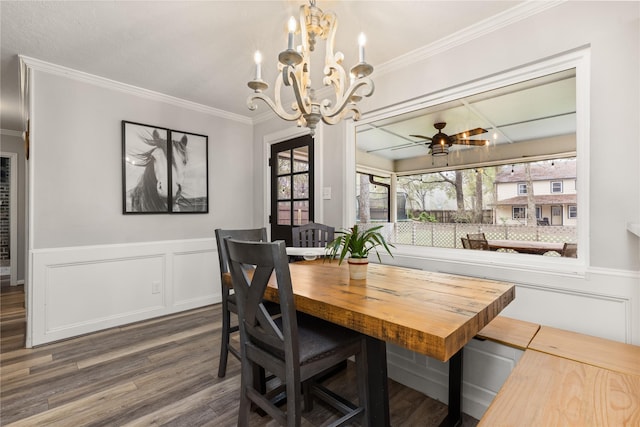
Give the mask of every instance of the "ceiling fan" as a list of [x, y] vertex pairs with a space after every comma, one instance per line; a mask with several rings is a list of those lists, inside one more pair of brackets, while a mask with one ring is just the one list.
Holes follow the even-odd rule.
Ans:
[[477, 128], [458, 133], [450, 136], [442, 132], [442, 129], [446, 126], [445, 122], [434, 123], [434, 127], [439, 131], [433, 137], [429, 137], [421, 135], [409, 135], [413, 137], [425, 139], [430, 141], [427, 145], [431, 150], [431, 154], [434, 156], [438, 156], [447, 155], [451, 146], [454, 145], [481, 146], [489, 145], [489, 140], [467, 139], [468, 137], [486, 133], [488, 130], [481, 128]]

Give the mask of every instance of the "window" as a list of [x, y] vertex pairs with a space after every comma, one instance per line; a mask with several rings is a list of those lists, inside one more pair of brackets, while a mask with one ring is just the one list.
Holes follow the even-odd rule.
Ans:
[[380, 221], [387, 222], [391, 222], [390, 211], [390, 201], [389, 196], [390, 182], [390, 178], [384, 178], [364, 173], [357, 173], [357, 205], [356, 212], [357, 222], [363, 223]]
[[[490, 166], [397, 176], [394, 186], [390, 185], [392, 178], [386, 178], [362, 172], [357, 174], [356, 199], [357, 223], [393, 222], [395, 233], [390, 239], [392, 243], [422, 246], [458, 248], [461, 244], [459, 237], [475, 232], [481, 228], [489, 238], [501, 240], [528, 240], [552, 242], [576, 241], [577, 226], [575, 222], [563, 225], [561, 217], [554, 220], [554, 208], [559, 208], [562, 216], [562, 206], [555, 205], [557, 197], [567, 199], [574, 207], [578, 195], [566, 194], [549, 199], [548, 191], [551, 174], [575, 175], [576, 158], [554, 158], [555, 166], [551, 167], [551, 160], [514, 164], [515, 172], [511, 174], [512, 164]], [[532, 195], [514, 195], [514, 184], [520, 184], [528, 168], [532, 183], [523, 183], [524, 187], [533, 188]], [[396, 190], [396, 206], [395, 217], [390, 208], [390, 187]], [[535, 219], [527, 218], [529, 198], [535, 203]], [[541, 194], [536, 193], [537, 188]]]
[[568, 208], [568, 218], [572, 219], [576, 219], [577, 217], [577, 205], [569, 205]]
[[526, 209], [527, 208], [523, 207], [514, 206], [513, 208], [512, 206], [512, 219], [516, 220], [517, 219], [525, 219], [526, 217]]
[[[491, 240], [510, 240], [559, 244], [578, 241], [578, 218], [563, 218], [564, 210], [578, 205], [578, 189], [574, 188], [578, 173], [576, 128], [577, 120], [575, 97], [577, 85], [575, 68], [566, 70], [483, 92], [475, 92], [462, 98], [440, 104], [429, 104], [430, 98], [420, 108], [394, 116], [381, 117], [355, 125], [355, 170], [377, 171], [391, 179], [389, 199], [393, 208], [397, 200], [397, 216], [392, 211], [388, 238], [393, 244], [462, 249], [461, 237], [481, 231]], [[476, 110], [494, 114], [493, 106], [498, 104], [519, 117], [494, 121], [472, 114]], [[534, 94], [545, 97], [536, 115], [522, 106], [527, 102], [515, 102]], [[453, 138], [445, 153], [433, 149], [433, 140], [439, 131]], [[550, 116], [562, 123], [562, 132], [552, 136], [545, 132]], [[399, 195], [404, 196], [405, 220], [399, 214], [403, 206]], [[560, 207], [560, 216], [555, 215], [554, 207]], [[497, 128], [490, 123], [505, 123]], [[551, 98], [557, 99], [557, 103], [546, 102]], [[446, 116], [448, 123], [437, 121]], [[546, 139], [554, 137], [553, 145]], [[528, 132], [537, 133], [535, 139]]]
[[551, 184], [551, 193], [562, 193], [563, 191], [563, 185], [562, 181], [552, 181]]

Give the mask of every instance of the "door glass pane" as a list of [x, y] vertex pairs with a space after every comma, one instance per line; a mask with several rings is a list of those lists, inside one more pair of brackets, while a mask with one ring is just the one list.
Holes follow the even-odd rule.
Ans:
[[298, 201], [294, 202], [294, 225], [303, 225], [309, 223], [309, 204], [308, 200], [304, 201]]
[[290, 173], [291, 169], [291, 164], [289, 151], [284, 151], [286, 152], [282, 152], [278, 153], [278, 172], [279, 176], [281, 174]]
[[286, 199], [291, 199], [291, 176], [283, 176], [278, 178], [278, 183], [277, 196], [279, 200]]
[[277, 225], [291, 225], [291, 202], [278, 202]]
[[309, 176], [307, 172], [303, 174], [293, 175], [294, 191], [294, 197], [292, 197], [296, 199], [305, 198], [309, 198]]
[[294, 156], [294, 166], [293, 171], [298, 172], [309, 171], [308, 146], [303, 146], [305, 147], [300, 147], [293, 150]]

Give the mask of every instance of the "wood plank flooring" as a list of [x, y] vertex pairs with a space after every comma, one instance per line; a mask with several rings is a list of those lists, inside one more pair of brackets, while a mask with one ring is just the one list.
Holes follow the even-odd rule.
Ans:
[[[240, 363], [230, 355], [226, 378], [217, 378], [221, 317], [220, 305], [215, 305], [174, 315], [111, 329], [33, 349], [24, 349], [24, 295], [22, 286], [8, 288], [3, 286], [1, 295], [0, 324], [0, 426], [210, 426], [223, 427], [236, 425], [240, 376]], [[393, 426], [429, 426], [438, 424], [446, 412], [446, 406], [416, 391], [389, 380], [391, 422]], [[328, 386], [351, 397], [355, 396], [355, 373], [352, 364], [327, 382]], [[336, 414], [318, 402], [312, 411], [304, 415], [303, 426], [322, 426], [337, 418]], [[250, 426], [275, 426], [270, 418], [252, 414]], [[469, 427], [477, 425], [477, 420], [465, 416], [463, 425]]]

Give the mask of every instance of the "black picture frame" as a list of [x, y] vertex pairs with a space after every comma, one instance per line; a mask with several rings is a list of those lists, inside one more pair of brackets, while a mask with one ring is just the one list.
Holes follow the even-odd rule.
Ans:
[[171, 175], [178, 190], [170, 206], [170, 213], [209, 213], [208, 190], [208, 136], [182, 131], [170, 130], [171, 152], [173, 156]]
[[123, 120], [122, 125], [122, 153], [123, 214], [209, 213], [208, 192], [208, 136], [187, 132], [171, 130], [167, 128]]
[[[122, 146], [123, 214], [156, 214], [169, 212], [168, 197], [162, 197], [158, 192], [158, 186], [163, 186], [165, 190], [169, 188], [169, 165], [166, 153], [168, 152], [169, 129], [156, 126], [126, 121], [122, 121]], [[156, 179], [158, 175], [164, 175], [164, 184]]]

